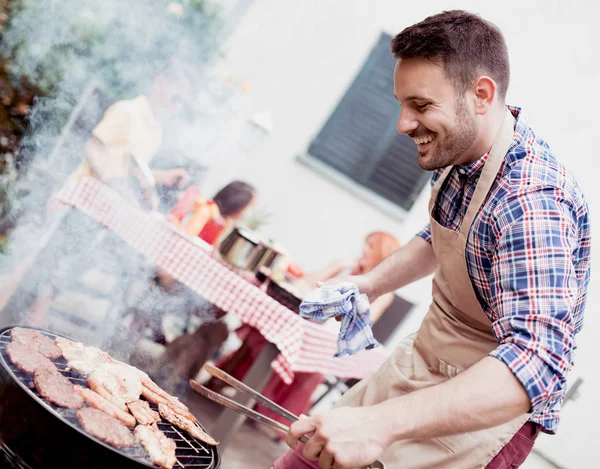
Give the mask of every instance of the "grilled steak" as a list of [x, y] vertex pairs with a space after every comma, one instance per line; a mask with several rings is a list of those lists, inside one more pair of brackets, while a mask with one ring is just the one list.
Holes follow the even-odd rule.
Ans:
[[128, 427], [135, 427], [136, 423], [136, 418], [127, 412], [125, 412], [97, 393], [90, 389], [84, 388], [79, 385], [74, 385], [75, 391], [79, 393], [84, 399], [87, 404], [119, 420]]
[[178, 413], [167, 405], [163, 404], [158, 405], [160, 415], [166, 420], [176, 426], [190, 434], [192, 436], [210, 445], [216, 446], [220, 443], [205, 432], [193, 421]]
[[155, 411], [151, 409], [149, 404], [147, 401], [137, 400], [138, 401], [133, 401], [127, 404], [129, 410], [136, 420], [140, 425], [151, 425], [160, 421], [160, 415]]
[[38, 352], [23, 343], [13, 341], [6, 346], [6, 351], [9, 358], [18, 368], [26, 373], [33, 374], [38, 367], [44, 365], [53, 365], [48, 359]]
[[78, 409], [82, 407], [84, 402], [83, 397], [75, 391], [73, 386], [66, 377], [61, 374], [53, 363], [37, 367], [34, 373], [34, 385], [41, 397], [59, 406], [74, 409]]
[[91, 435], [106, 443], [118, 448], [134, 446], [135, 442], [132, 432], [116, 418], [110, 416], [99, 410], [89, 407], [85, 407], [77, 412], [77, 417], [84, 430]]
[[175, 453], [176, 447], [175, 441], [168, 438], [164, 433], [160, 431], [156, 425], [138, 425], [134, 431], [136, 437], [145, 449], [153, 463], [165, 469], [170, 469], [175, 465], [176, 461]]
[[61, 350], [55, 345], [54, 341], [36, 330], [17, 327], [10, 331], [12, 341], [21, 343], [29, 347], [38, 352], [47, 358], [52, 359], [56, 359], [62, 356]]

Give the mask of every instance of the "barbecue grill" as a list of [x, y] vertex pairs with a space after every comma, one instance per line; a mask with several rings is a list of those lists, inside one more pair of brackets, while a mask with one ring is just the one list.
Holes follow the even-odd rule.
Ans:
[[[10, 340], [10, 331], [13, 327], [0, 329], [0, 464], [5, 461], [14, 467], [21, 469], [34, 469], [50, 467], [53, 463], [59, 467], [81, 467], [87, 469], [126, 468], [139, 469], [158, 466], [153, 465], [142, 446], [117, 449], [91, 436], [84, 431], [76, 417], [76, 411], [55, 406], [39, 396], [33, 384], [33, 377], [23, 372], [10, 361], [5, 350]], [[203, 443], [163, 419], [157, 425], [165, 435], [176, 442], [176, 469], [216, 469], [220, 467], [220, 460], [217, 448]], [[67, 369], [67, 362], [63, 357], [53, 361], [62, 374], [75, 384], [87, 387], [87, 380], [76, 371]], [[59, 335], [33, 327], [53, 340]], [[156, 410], [157, 406], [150, 402], [151, 407]]]

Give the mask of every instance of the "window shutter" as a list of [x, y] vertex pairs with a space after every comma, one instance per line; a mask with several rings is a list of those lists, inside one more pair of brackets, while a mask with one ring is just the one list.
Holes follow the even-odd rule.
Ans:
[[309, 147], [308, 151], [309, 155], [323, 162], [353, 180], [406, 210], [410, 208], [427, 180], [427, 173], [418, 167], [416, 146], [410, 137], [398, 134], [396, 128], [399, 106], [393, 95], [393, 73], [395, 61], [389, 50], [390, 35], [382, 34], [361, 70], [342, 99]]

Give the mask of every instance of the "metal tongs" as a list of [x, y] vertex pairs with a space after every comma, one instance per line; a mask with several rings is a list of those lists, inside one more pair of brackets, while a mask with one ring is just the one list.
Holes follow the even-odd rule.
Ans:
[[[203, 396], [226, 407], [243, 414], [252, 419], [276, 431], [286, 434], [290, 428], [233, 400], [209, 389], [191, 378], [189, 383], [192, 389]], [[209, 364], [205, 364], [204, 368], [210, 375], [226, 383], [238, 391], [245, 393], [251, 396], [259, 403], [283, 417], [291, 422], [297, 421], [299, 417], [285, 409], [248, 386], [221, 370]], [[384, 463], [376, 461], [362, 469], [385, 469]], [[305, 435], [300, 438], [300, 442], [305, 443], [310, 439]]]

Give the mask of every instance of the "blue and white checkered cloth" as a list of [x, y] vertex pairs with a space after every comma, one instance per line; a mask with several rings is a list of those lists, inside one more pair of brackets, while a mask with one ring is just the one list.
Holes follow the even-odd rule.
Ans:
[[323, 286], [311, 292], [300, 305], [300, 315], [305, 318], [319, 321], [323, 321], [336, 316], [341, 316], [341, 325], [338, 338], [336, 358], [345, 355], [352, 355], [364, 349], [371, 349], [381, 344], [373, 337], [372, 328], [372, 323], [370, 319], [370, 305], [367, 295], [360, 293], [356, 285], [350, 282], [343, 282], [338, 284]]

